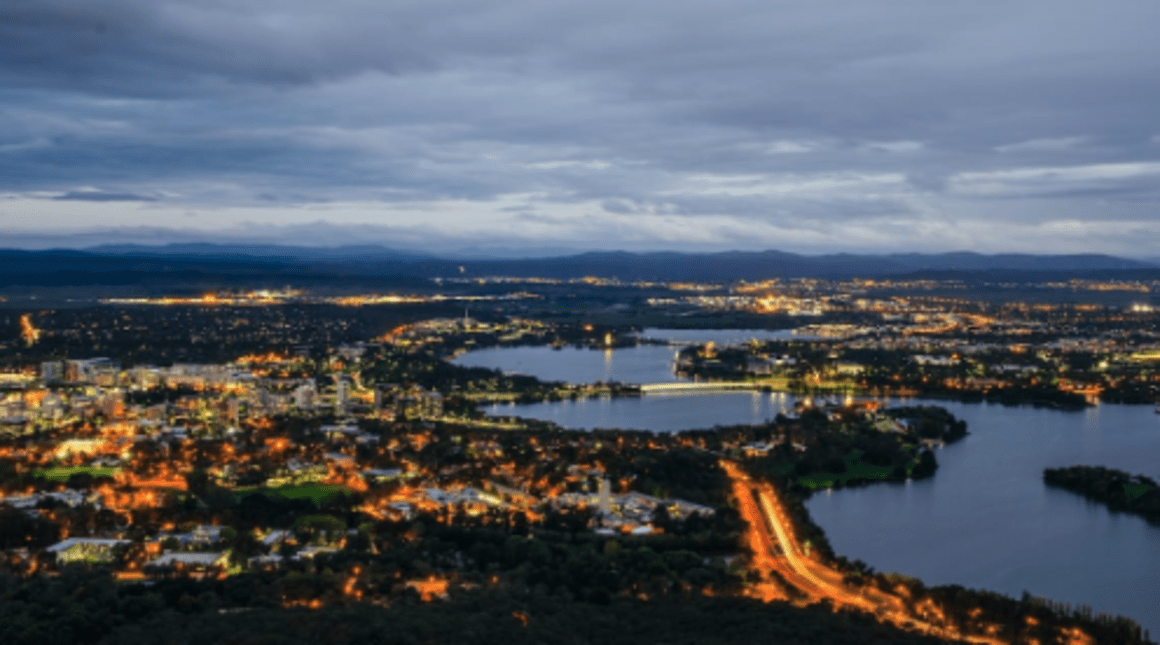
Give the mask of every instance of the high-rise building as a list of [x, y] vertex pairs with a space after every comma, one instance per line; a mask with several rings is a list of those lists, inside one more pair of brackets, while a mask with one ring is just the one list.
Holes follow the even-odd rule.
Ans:
[[374, 406], [376, 410], [383, 410], [393, 401], [398, 385], [390, 383], [384, 384], [380, 383], [375, 386], [374, 399]]
[[236, 398], [230, 398], [227, 403], [227, 415], [230, 425], [236, 428], [239, 424], [240, 410], [240, 401]]
[[65, 372], [63, 361], [47, 361], [41, 363], [41, 368], [40, 372], [41, 380], [44, 384], [57, 383], [63, 380]]
[[426, 418], [437, 418], [443, 416], [443, 410], [444, 398], [442, 394], [435, 391], [424, 392], [419, 395], [419, 412], [421, 417]]
[[294, 391], [294, 404], [297, 409], [302, 410], [312, 410], [315, 406], [315, 401], [317, 393], [316, 389], [313, 383], [307, 383], [297, 387]]
[[346, 415], [347, 406], [349, 399], [349, 382], [344, 376], [337, 379], [336, 387], [335, 408], [335, 415]]
[[124, 413], [124, 393], [118, 390], [106, 391], [97, 401], [100, 410], [106, 419], [113, 419], [121, 417]]
[[601, 477], [598, 492], [598, 509], [601, 515], [610, 515], [612, 511], [612, 505], [611, 482], [607, 477]]
[[107, 387], [117, 385], [120, 369], [120, 363], [112, 359], [102, 358], [67, 360], [64, 365], [64, 380], [73, 383], [98, 384]]

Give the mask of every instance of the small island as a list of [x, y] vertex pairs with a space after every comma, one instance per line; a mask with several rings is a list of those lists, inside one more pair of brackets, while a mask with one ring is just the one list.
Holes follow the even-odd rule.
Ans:
[[1151, 523], [1160, 525], [1160, 488], [1154, 480], [1142, 475], [1135, 475], [1106, 467], [1077, 465], [1065, 468], [1049, 468], [1044, 470], [1044, 480], [1047, 485], [1065, 489], [1106, 505], [1112, 511], [1132, 513], [1143, 517]]

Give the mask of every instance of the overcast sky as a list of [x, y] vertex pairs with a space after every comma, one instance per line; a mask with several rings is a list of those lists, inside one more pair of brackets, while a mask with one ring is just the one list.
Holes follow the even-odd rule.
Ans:
[[0, 8], [0, 246], [85, 246], [93, 243], [252, 240], [315, 245], [378, 243], [414, 250], [477, 248], [865, 251], [1097, 252], [1136, 256], [1160, 255], [1160, 0], [976, 0], [959, 4], [921, 0], [820, 1], [550, 0], [280, 0], [2, 0]]

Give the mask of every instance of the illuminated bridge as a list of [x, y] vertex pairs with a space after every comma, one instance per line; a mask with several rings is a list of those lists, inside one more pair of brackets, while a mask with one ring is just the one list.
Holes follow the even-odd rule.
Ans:
[[643, 384], [639, 386], [642, 394], [656, 393], [655, 394], [697, 391], [732, 390], [756, 390], [762, 388], [762, 383], [744, 382], [674, 382]]

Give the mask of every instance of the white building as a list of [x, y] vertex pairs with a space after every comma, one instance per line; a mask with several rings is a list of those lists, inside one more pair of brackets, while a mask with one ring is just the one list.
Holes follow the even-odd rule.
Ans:
[[307, 383], [297, 387], [294, 391], [294, 404], [297, 409], [302, 410], [312, 410], [315, 406], [317, 391], [313, 383]]
[[117, 546], [130, 544], [130, 540], [73, 537], [67, 539], [46, 548], [47, 552], [55, 554], [57, 562], [62, 564], [73, 562], [111, 562], [114, 557], [114, 551]]
[[337, 379], [336, 385], [335, 408], [335, 415], [342, 415], [346, 414], [347, 405], [349, 400], [349, 393], [350, 383], [344, 376]]

